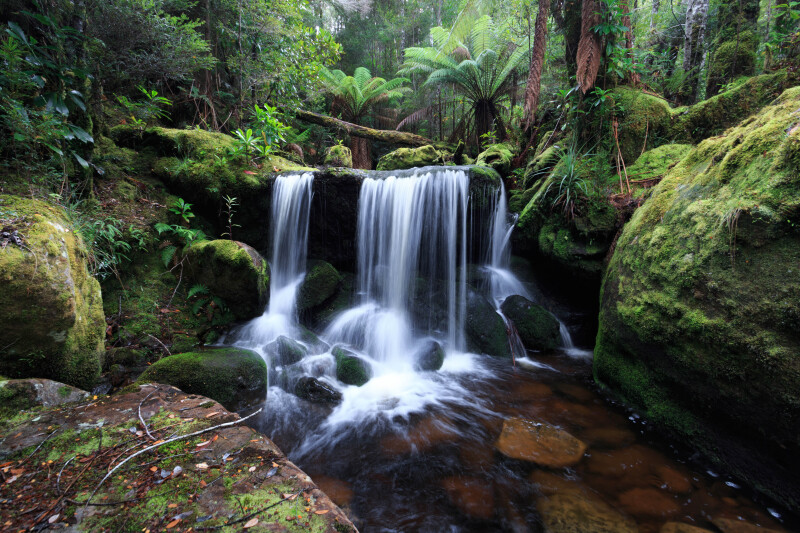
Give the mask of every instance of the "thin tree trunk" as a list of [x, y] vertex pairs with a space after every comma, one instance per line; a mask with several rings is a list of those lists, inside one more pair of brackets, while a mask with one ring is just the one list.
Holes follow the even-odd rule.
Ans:
[[684, 84], [687, 88], [686, 96], [688, 101], [683, 103], [693, 103], [696, 99], [699, 88], [699, 75], [704, 53], [704, 42], [706, 29], [709, 0], [689, 0], [685, 25], [683, 68], [688, 75]]
[[546, 47], [547, 23], [549, 0], [539, 0], [539, 6], [535, 24], [534, 42], [531, 56], [530, 69], [526, 85], [524, 107], [524, 121], [526, 129], [530, 129], [535, 121], [541, 86], [541, 74], [543, 66]]
[[351, 136], [351, 150], [352, 154], [353, 168], [368, 170], [372, 170], [371, 151], [371, 145], [369, 139], [361, 137]]
[[651, 33], [654, 32], [656, 25], [656, 20], [658, 13], [660, 5], [660, 0], [653, 0], [650, 23], [650, 29]]

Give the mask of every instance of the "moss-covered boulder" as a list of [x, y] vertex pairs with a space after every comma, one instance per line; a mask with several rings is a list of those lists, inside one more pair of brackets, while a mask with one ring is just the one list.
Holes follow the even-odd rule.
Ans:
[[161, 359], [149, 367], [139, 378], [138, 383], [162, 383], [174, 386], [187, 393], [202, 395], [214, 399], [230, 410], [238, 410], [263, 400], [266, 396], [267, 388], [267, 366], [263, 359], [255, 352], [233, 348], [224, 348], [177, 354]]
[[281, 335], [274, 341], [268, 344], [265, 348], [266, 353], [271, 356], [273, 362], [277, 365], [290, 365], [299, 362], [308, 354], [308, 350], [304, 346], [298, 342], [285, 336]]
[[492, 305], [483, 295], [469, 288], [467, 292], [465, 330], [468, 350], [478, 353], [483, 353], [494, 356], [511, 357], [511, 353], [506, 326], [504, 320], [496, 311]]
[[335, 360], [336, 368], [336, 378], [343, 383], [350, 385], [361, 386], [371, 379], [372, 374], [371, 365], [351, 352], [341, 347], [335, 347], [331, 352]]
[[352, 168], [353, 165], [351, 149], [343, 145], [333, 145], [326, 152], [324, 163], [327, 166]]
[[507, 176], [511, 169], [512, 160], [514, 155], [510, 146], [504, 143], [491, 144], [483, 151], [478, 155], [475, 165], [491, 167], [502, 176]]
[[313, 377], [305, 376], [297, 381], [294, 391], [295, 395], [299, 397], [314, 403], [335, 404], [340, 402], [342, 398], [342, 394], [337, 390], [328, 384]]
[[512, 295], [505, 300], [501, 306], [502, 313], [512, 321], [526, 349], [543, 350], [551, 350], [557, 348], [561, 342], [558, 319], [541, 306], [520, 295]]
[[438, 150], [432, 145], [426, 145], [418, 148], [400, 148], [385, 155], [379, 159], [376, 170], [396, 170], [435, 165], [443, 165], [448, 158], [448, 154], [442, 151]]
[[322, 304], [331, 298], [336, 292], [342, 282], [343, 278], [335, 268], [329, 263], [319, 260], [314, 260], [309, 262], [306, 275], [298, 291], [297, 300], [297, 307], [298, 311], [303, 311], [314, 308]]
[[691, 151], [692, 146], [687, 144], [665, 144], [645, 152], [637, 159], [635, 163], [627, 168], [627, 173], [630, 180], [653, 180], [661, 178], [676, 164]]
[[705, 140], [668, 173], [644, 205], [636, 211], [619, 238], [603, 281], [600, 322], [594, 358], [595, 379], [647, 414], [651, 421], [679, 436], [739, 477], [792, 508], [799, 509], [800, 489], [795, 472], [788, 467], [800, 451], [800, 395], [800, 275], [800, 225], [800, 92], [799, 87], [786, 91], [777, 102], [718, 137]]
[[759, 37], [751, 30], [741, 32], [732, 38], [718, 45], [710, 57], [707, 84], [707, 95], [712, 96], [717, 94], [723, 86], [741, 76], [749, 76], [754, 73], [756, 56], [756, 52], [759, 45]]
[[202, 285], [212, 294], [222, 299], [237, 318], [247, 319], [261, 314], [268, 298], [269, 278], [269, 267], [267, 261], [253, 248], [243, 243], [230, 240], [200, 241], [187, 247], [184, 251], [188, 266], [186, 273], [193, 283]]
[[522, 184], [524, 189], [529, 189], [540, 180], [544, 179], [558, 162], [564, 154], [564, 150], [561, 144], [553, 144], [531, 159], [526, 166]]
[[434, 371], [438, 370], [442, 367], [446, 354], [441, 344], [433, 340], [427, 340], [417, 352], [414, 367], [418, 371]]
[[22, 410], [30, 409], [37, 406], [50, 407], [81, 401], [88, 397], [89, 393], [66, 384], [46, 379], [40, 379], [32, 378], [7, 380], [0, 377], [0, 419], [16, 415]]
[[89, 255], [82, 239], [72, 228], [65, 212], [60, 208], [41, 201], [9, 195], [0, 195], [0, 229], [10, 235], [14, 233], [21, 239], [21, 246], [10, 240], [0, 254], [0, 344], [0, 373], [9, 377], [42, 377], [52, 379], [82, 388], [91, 388], [99, 376], [102, 363], [106, 325], [99, 282], [90, 275], [87, 264]]

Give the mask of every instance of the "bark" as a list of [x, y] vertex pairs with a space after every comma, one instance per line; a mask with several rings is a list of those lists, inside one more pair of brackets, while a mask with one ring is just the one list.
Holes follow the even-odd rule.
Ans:
[[525, 91], [524, 112], [525, 117], [524, 120], [526, 129], [530, 129], [534, 122], [540, 94], [541, 84], [541, 74], [545, 55], [546, 45], [547, 23], [549, 0], [539, 0], [539, 6], [535, 24], [534, 41], [531, 56], [530, 68]]
[[700, 70], [704, 55], [704, 46], [709, 0], [689, 0], [687, 10], [684, 32], [684, 44], [683, 69], [687, 74], [687, 78], [684, 84], [688, 91], [685, 97], [687, 103], [693, 103], [696, 99]]
[[576, 55], [581, 35], [581, 20], [582, 4], [581, 0], [564, 0], [563, 7], [564, 32], [565, 36], [565, 57], [568, 73], [575, 72], [577, 67]]
[[653, 2], [650, 23], [650, 28], [651, 34], [655, 29], [656, 24], [656, 20], [658, 13], [660, 4], [660, 0], [653, 0]]
[[592, 29], [600, 23], [600, 17], [599, 13], [601, 6], [597, 0], [583, 0], [581, 15], [581, 35], [576, 56], [577, 64], [576, 77], [581, 90], [584, 94], [593, 87], [598, 74], [601, 61], [602, 52], [600, 38]]
[[371, 144], [369, 139], [362, 137], [352, 136], [350, 144], [352, 156], [353, 168], [367, 170], [372, 170], [371, 148]]
[[352, 136], [381, 141], [393, 144], [412, 146], [422, 146], [431, 144], [436, 145], [437, 143], [430, 139], [411, 133], [392, 130], [379, 130], [351, 123], [335, 118], [304, 110], [298, 109], [296, 112], [296, 118], [311, 123], [316, 124], [330, 128], [342, 130]]

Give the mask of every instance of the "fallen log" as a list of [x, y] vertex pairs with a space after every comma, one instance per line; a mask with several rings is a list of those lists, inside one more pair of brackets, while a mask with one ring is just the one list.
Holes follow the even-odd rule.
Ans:
[[415, 134], [393, 130], [379, 130], [347, 122], [336, 118], [300, 109], [296, 110], [296, 118], [307, 122], [324, 126], [330, 128], [343, 130], [352, 136], [360, 137], [395, 144], [417, 147], [427, 145], [435, 145], [442, 144]]

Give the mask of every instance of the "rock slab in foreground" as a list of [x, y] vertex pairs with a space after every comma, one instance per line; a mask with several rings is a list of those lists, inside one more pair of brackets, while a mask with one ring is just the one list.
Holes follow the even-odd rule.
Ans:
[[511, 458], [526, 461], [553, 468], [559, 468], [571, 466], [577, 463], [582, 459], [587, 447], [584, 443], [565, 431], [559, 429], [554, 426], [521, 418], [511, 418], [504, 421], [502, 432], [495, 445], [500, 452]]
[[[201, 396], [189, 395], [167, 385], [144, 385], [128, 393], [56, 409], [25, 411], [13, 419], [0, 422], [0, 459], [11, 464], [3, 467], [6, 482], [0, 485], [0, 522], [10, 530], [28, 529], [39, 523], [73, 531], [174, 530], [228, 525], [231, 530], [241, 530], [245, 524], [252, 524], [246, 531], [314, 531], [333, 532], [357, 531], [341, 510], [267, 438], [245, 425], [231, 425], [162, 446], [131, 459], [106, 481], [91, 501], [115, 505], [85, 506], [72, 502], [84, 502], [112, 463], [119, 464], [132, 454], [153, 445], [138, 420], [138, 409], [155, 439], [167, 439], [174, 433], [176, 437], [238, 420], [239, 416], [225, 410], [221, 405]], [[52, 476], [41, 475], [39, 465], [51, 459], [55, 476], [62, 468], [59, 496]], [[38, 506], [48, 513], [20, 512]], [[22, 461], [43, 443], [28, 461]], [[3, 503], [15, 499], [22, 505]]]

